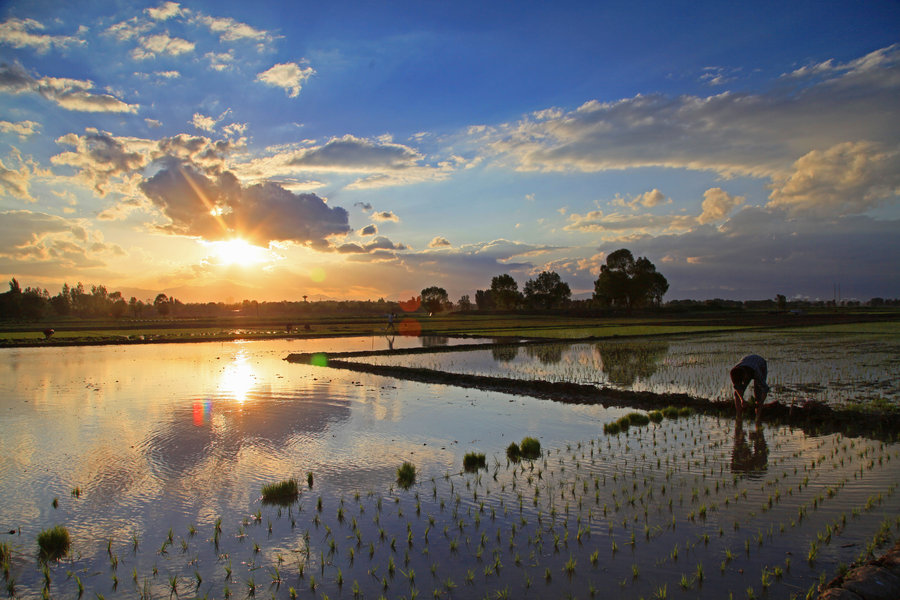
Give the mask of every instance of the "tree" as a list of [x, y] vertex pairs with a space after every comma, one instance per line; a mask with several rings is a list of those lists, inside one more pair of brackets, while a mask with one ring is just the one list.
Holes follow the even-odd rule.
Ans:
[[153, 306], [157, 311], [160, 316], [164, 316], [168, 315], [170, 311], [169, 298], [163, 293], [159, 293], [156, 297], [153, 302]]
[[532, 280], [528, 280], [523, 288], [525, 299], [530, 305], [550, 309], [558, 307], [568, 302], [571, 296], [571, 291], [567, 283], [563, 282], [557, 272], [545, 271]]
[[476, 290], [475, 299], [476, 305], [479, 310], [489, 310], [495, 307], [493, 293], [489, 290]]
[[470, 311], [472, 307], [472, 304], [470, 300], [469, 295], [466, 294], [461, 296], [457, 304], [460, 311], [465, 312]]
[[513, 309], [521, 302], [522, 296], [518, 290], [518, 285], [514, 278], [508, 274], [503, 274], [492, 278], [491, 286], [490, 290], [495, 306], [501, 309]]
[[449, 298], [447, 292], [442, 288], [435, 286], [424, 288], [421, 292], [421, 300], [422, 304], [428, 311], [432, 313], [441, 311], [445, 304], [449, 303]]
[[630, 310], [635, 307], [651, 304], [660, 304], [663, 296], [669, 287], [666, 279], [649, 259], [642, 257], [635, 260], [630, 250], [619, 249], [607, 256], [606, 264], [601, 266], [601, 272], [595, 283], [594, 299], [605, 306], [622, 307]]

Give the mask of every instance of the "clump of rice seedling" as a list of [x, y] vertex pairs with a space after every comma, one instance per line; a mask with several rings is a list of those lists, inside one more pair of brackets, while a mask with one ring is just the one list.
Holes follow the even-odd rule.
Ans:
[[635, 412], [631, 412], [626, 415], [629, 421], [629, 425], [640, 426], [644, 426], [650, 423], [650, 419], [645, 413]]
[[482, 453], [470, 452], [465, 454], [463, 461], [464, 470], [471, 472], [482, 468], [486, 468], [486, 456]]
[[313, 486], [314, 481], [313, 477], [313, 473], [311, 471], [307, 471], [306, 475], [308, 486], [311, 489]]
[[39, 548], [39, 555], [42, 560], [56, 560], [63, 557], [68, 553], [70, 546], [70, 538], [68, 530], [62, 526], [58, 525], [53, 528], [41, 531], [37, 537], [37, 541]]
[[521, 451], [518, 444], [515, 442], [511, 442], [507, 448], [506, 453], [507, 459], [514, 463], [519, 461], [521, 457]]
[[416, 474], [416, 467], [411, 462], [405, 461], [397, 470], [397, 483], [406, 490], [415, 482]]
[[605, 434], [612, 435], [618, 435], [621, 431], [621, 427], [617, 421], [613, 421], [605, 424], [603, 429]]
[[694, 412], [693, 408], [692, 408], [688, 406], [685, 406], [678, 409], [678, 416], [680, 417], [689, 416], [693, 414]]
[[679, 411], [678, 407], [670, 405], [662, 409], [662, 413], [665, 418], [672, 419], [677, 419]]
[[262, 487], [262, 502], [265, 504], [272, 504], [285, 506], [291, 504], [299, 495], [299, 487], [296, 479], [292, 478], [277, 483], [267, 484]]
[[661, 410], [655, 410], [648, 413], [648, 418], [654, 423], [659, 423], [663, 420], [664, 416]]
[[540, 443], [537, 439], [530, 437], [524, 437], [520, 444], [520, 449], [521, 457], [527, 460], [533, 460], [539, 458], [541, 454], [541, 447]]

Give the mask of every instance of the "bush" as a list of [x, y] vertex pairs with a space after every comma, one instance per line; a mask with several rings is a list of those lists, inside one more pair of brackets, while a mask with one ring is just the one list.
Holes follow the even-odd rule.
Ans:
[[522, 458], [529, 460], [533, 460], [539, 458], [541, 454], [541, 447], [540, 443], [537, 439], [530, 437], [524, 437], [520, 444], [520, 453]]
[[464, 457], [463, 461], [464, 471], [475, 471], [481, 468], [486, 468], [486, 458], [484, 453], [469, 452]]
[[42, 560], [56, 560], [63, 557], [68, 553], [70, 546], [70, 538], [68, 530], [64, 527], [58, 525], [53, 528], [41, 531], [37, 537], [37, 541], [39, 548], [39, 555]]
[[648, 413], [648, 418], [654, 423], [660, 423], [664, 417], [663, 413], [659, 410], [655, 410]]
[[521, 457], [521, 451], [518, 444], [512, 441], [506, 449], [506, 455], [508, 460], [515, 463], [519, 461]]
[[291, 478], [277, 483], [267, 484], [263, 486], [261, 491], [262, 497], [262, 502], [265, 504], [290, 505], [299, 495], [299, 487], [296, 479]]
[[415, 482], [416, 474], [416, 466], [407, 461], [402, 464], [397, 470], [397, 482], [402, 488], [407, 489]]

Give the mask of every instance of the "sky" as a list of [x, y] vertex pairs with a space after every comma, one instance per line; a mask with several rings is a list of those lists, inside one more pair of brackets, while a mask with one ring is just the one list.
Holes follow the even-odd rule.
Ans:
[[490, 287], [491, 278], [508, 272], [520, 286], [543, 271], [556, 271], [579, 298], [588, 298], [607, 255], [622, 247], [651, 260], [671, 284], [665, 299], [814, 299], [900, 298], [900, 2], [891, 1], [632, 2], [170, 2], [13, 0], [0, 3], [0, 276], [56, 293], [63, 283], [99, 284], [142, 299], [164, 292], [186, 302], [321, 299], [406, 299], [433, 285], [446, 289], [452, 301]]

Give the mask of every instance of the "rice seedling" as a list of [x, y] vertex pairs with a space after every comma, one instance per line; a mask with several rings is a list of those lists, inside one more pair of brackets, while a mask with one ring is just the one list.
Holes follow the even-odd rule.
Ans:
[[37, 535], [37, 540], [40, 560], [57, 560], [66, 555], [69, 551], [71, 542], [68, 530], [64, 526], [57, 525], [52, 528], [42, 531]]
[[484, 453], [469, 452], [464, 455], [463, 464], [464, 470], [468, 472], [473, 472], [486, 467], [486, 458]]
[[416, 467], [412, 463], [407, 461], [402, 464], [397, 470], [397, 482], [400, 487], [407, 489], [412, 486], [416, 478]]
[[536, 438], [530, 437], [524, 437], [519, 445], [522, 458], [528, 460], [535, 460], [541, 456], [541, 444]]
[[506, 450], [506, 456], [509, 461], [513, 463], [517, 463], [521, 457], [521, 451], [519, 445], [515, 442], [511, 442]]

